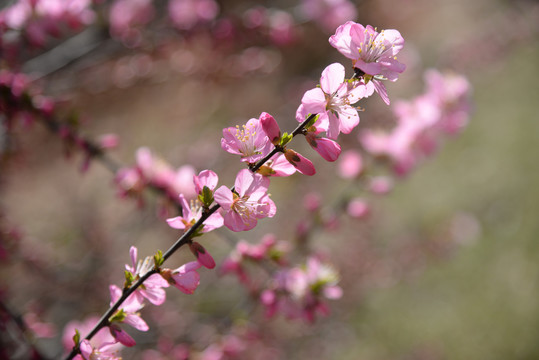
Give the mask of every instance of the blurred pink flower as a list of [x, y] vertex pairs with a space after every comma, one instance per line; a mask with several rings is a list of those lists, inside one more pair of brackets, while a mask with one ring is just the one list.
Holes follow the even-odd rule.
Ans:
[[299, 9], [303, 16], [308, 19], [315, 21], [321, 25], [323, 29], [329, 32], [333, 32], [340, 25], [349, 20], [354, 20], [357, 16], [356, 6], [350, 0], [302, 0]]
[[365, 217], [369, 212], [369, 206], [367, 202], [363, 199], [361, 198], [353, 198], [348, 202], [347, 209], [346, 209], [349, 216], [353, 218], [360, 219]]
[[169, 15], [176, 27], [182, 30], [188, 30], [192, 28], [200, 22], [206, 22], [215, 19], [219, 11], [219, 5], [213, 0], [170, 0], [168, 6]]
[[347, 179], [354, 179], [362, 172], [363, 166], [362, 158], [360, 153], [354, 150], [348, 150], [342, 154], [340, 159], [338, 163], [338, 173], [342, 178]]
[[276, 206], [267, 193], [269, 183], [269, 179], [259, 174], [254, 174], [246, 169], [241, 169], [237, 175], [235, 182], [235, 190], [234, 194], [227, 186], [222, 186], [214, 192], [215, 200], [221, 207], [224, 212], [224, 225], [233, 231], [246, 231], [255, 227], [258, 219], [269, 217], [273, 217], [276, 211]]

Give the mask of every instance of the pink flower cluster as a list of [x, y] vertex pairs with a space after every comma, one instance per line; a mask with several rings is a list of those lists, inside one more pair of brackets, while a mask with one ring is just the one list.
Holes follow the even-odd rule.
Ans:
[[390, 132], [367, 130], [361, 134], [360, 140], [365, 149], [373, 155], [387, 157], [392, 161], [396, 174], [405, 175], [423, 158], [435, 151], [444, 134], [455, 134], [467, 124], [471, 110], [470, 100], [471, 88], [469, 83], [464, 77], [452, 74], [445, 75], [435, 70], [429, 70], [425, 75], [427, 86], [426, 92], [409, 101], [400, 101], [396, 104], [394, 112], [397, 120], [397, 126]]
[[265, 262], [273, 262], [280, 266], [286, 265], [285, 255], [290, 251], [290, 245], [284, 241], [278, 241], [274, 234], [266, 234], [261, 240], [259, 244], [253, 245], [243, 240], [238, 242], [235, 248], [223, 262], [221, 269], [222, 274], [233, 274], [237, 276], [238, 280], [252, 291], [255, 291], [254, 284], [254, 280], [249, 277], [246, 267], [249, 263], [253, 264]]
[[338, 281], [338, 274], [330, 265], [323, 263], [315, 257], [310, 257], [304, 267], [296, 267], [278, 272], [274, 277], [268, 289], [263, 291], [260, 298], [262, 303], [266, 308], [266, 316], [271, 317], [277, 313], [281, 313], [291, 319], [302, 318], [310, 322], [314, 321], [316, 314], [329, 315], [329, 307], [325, 304], [324, 299], [339, 299], [342, 295], [342, 289], [337, 285]]
[[[140, 314], [146, 300], [157, 306], [165, 302], [166, 294], [164, 289], [172, 285], [186, 294], [193, 294], [200, 282], [200, 276], [197, 271], [201, 266], [214, 267], [215, 263], [209, 254], [198, 244], [193, 242], [192, 245], [200, 252], [205, 252], [201, 257], [197, 256], [197, 260], [185, 264], [176, 269], [161, 269], [159, 273], [152, 274], [144, 282], [144, 286], [139, 287], [124, 300], [118, 309], [108, 320], [108, 333], [102, 329], [90, 340], [81, 340], [79, 359], [90, 360], [95, 358], [104, 359], [120, 359], [118, 355], [122, 345], [129, 347], [136, 345], [135, 341], [123, 328], [128, 325], [140, 331], [147, 331], [149, 327]], [[130, 250], [131, 265], [126, 265], [126, 282], [123, 288], [128, 288], [136, 281], [154, 268], [154, 257], [149, 257], [137, 261], [137, 248], [132, 246]], [[72, 348], [74, 342], [71, 338], [77, 329], [81, 336], [88, 333], [97, 322], [93, 317], [83, 324], [75, 322], [68, 324], [64, 329], [64, 345], [67, 351]], [[123, 291], [117, 285], [109, 285], [111, 297], [110, 306], [112, 306], [122, 297]], [[212, 261], [213, 265], [208, 266]]]
[[0, 11], [0, 49], [5, 55], [7, 59], [13, 60], [20, 51], [25, 50], [20, 44], [26, 42], [33, 46], [40, 47], [44, 46], [50, 36], [54, 37], [58, 37], [69, 30], [79, 30], [81, 26], [86, 25], [94, 21], [95, 14], [91, 8], [92, 0], [18, 0], [12, 5]]

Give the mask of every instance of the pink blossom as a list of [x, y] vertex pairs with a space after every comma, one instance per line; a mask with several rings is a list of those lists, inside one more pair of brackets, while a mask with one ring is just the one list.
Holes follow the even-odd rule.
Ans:
[[304, 208], [311, 212], [315, 212], [319, 210], [321, 206], [321, 202], [322, 203], [320, 194], [317, 192], [310, 192], [305, 195], [303, 201]]
[[237, 175], [233, 192], [225, 186], [222, 186], [214, 192], [215, 200], [221, 207], [224, 212], [224, 225], [233, 231], [246, 231], [255, 227], [258, 219], [269, 217], [273, 217], [276, 211], [276, 206], [267, 193], [269, 182], [267, 178], [259, 174], [254, 174], [246, 169], [242, 169]]
[[338, 26], [346, 21], [356, 18], [357, 14], [356, 6], [348, 0], [302, 0], [299, 10], [301, 11], [302, 15], [308, 19], [313, 20], [320, 24], [325, 30], [333, 32]]
[[399, 74], [405, 70], [405, 66], [396, 60], [396, 56], [404, 45], [404, 40], [399, 32], [393, 29], [383, 30], [379, 33], [371, 26], [363, 27], [363, 25], [350, 21], [339, 27], [329, 40], [330, 44], [345, 56], [353, 61], [354, 67], [358, 68], [366, 74], [373, 76], [381, 76], [389, 80], [393, 81], [397, 80]]
[[161, 274], [169, 283], [177, 288], [181, 291], [186, 294], [193, 294], [200, 282], [200, 276], [197, 271], [202, 265], [198, 261], [194, 261], [185, 264], [174, 270], [166, 269], [162, 270]]
[[307, 114], [319, 114], [319, 118], [315, 124], [316, 128], [327, 132], [328, 139], [336, 139], [340, 132], [349, 133], [359, 124], [360, 119], [357, 109], [350, 105], [369, 95], [367, 89], [363, 83], [359, 81], [355, 81], [352, 83], [345, 81], [345, 70], [344, 66], [338, 63], [333, 63], [324, 69], [320, 81], [320, 88], [315, 88], [308, 91], [304, 94], [301, 104], [296, 113], [296, 117], [299, 122], [303, 122]]
[[193, 175], [193, 182], [195, 186], [195, 190], [198, 195], [202, 194], [202, 191], [205, 186], [209, 188], [210, 191], [214, 191], [217, 185], [218, 181], [218, 175], [214, 172], [210, 170], [203, 170], [197, 175]]
[[247, 123], [240, 128], [239, 126], [227, 128], [223, 129], [223, 137], [221, 140], [221, 145], [223, 149], [230, 153], [234, 154], [241, 155], [242, 161], [253, 163], [261, 159], [270, 152], [273, 146], [269, 140], [263, 129], [259, 119], [252, 118]]
[[[120, 359], [119, 352], [122, 347], [115, 339], [106, 328], [102, 328], [91, 340], [83, 340], [80, 345], [81, 353], [82, 354], [74, 359], [83, 360], [89, 360], [94, 359], [98, 354], [103, 359], [109, 359], [111, 360]], [[74, 345], [73, 338], [75, 334], [75, 330], [78, 330], [81, 337], [83, 337], [90, 332], [99, 321], [98, 317], [94, 316], [86, 319], [82, 322], [74, 321], [69, 322], [64, 328], [62, 339], [62, 343], [66, 351], [70, 351]]]
[[449, 134], [456, 134], [467, 125], [472, 107], [470, 99], [471, 91], [471, 86], [468, 80], [464, 76], [452, 73], [443, 74], [433, 69], [426, 71], [424, 76], [427, 87], [425, 96], [431, 97], [441, 111], [440, 127], [443, 131]]
[[285, 158], [291, 164], [301, 173], [305, 175], [312, 176], [316, 173], [314, 166], [310, 160], [304, 157], [300, 154], [291, 149], [287, 149], [284, 154]]
[[171, 0], [168, 5], [168, 11], [170, 17], [177, 28], [183, 30], [188, 30], [194, 27], [197, 23], [209, 21], [215, 19], [219, 11], [219, 5], [213, 0]]
[[96, 360], [94, 359], [103, 360], [119, 360], [123, 359], [119, 356], [119, 351], [111, 349], [109, 344], [103, 344], [97, 347], [92, 346], [89, 340], [83, 339], [79, 346], [80, 354], [74, 357], [75, 360]]
[[158, 186], [167, 187], [171, 182], [174, 177], [174, 171], [170, 165], [162, 159], [152, 154], [151, 150], [145, 147], [137, 149], [136, 158], [137, 167], [139, 168], [142, 175], [146, 181], [150, 182]]
[[[172, 218], [167, 219], [167, 224], [171, 227], [177, 229], [186, 230], [193, 226], [202, 216], [203, 207], [198, 199], [192, 200], [188, 203], [182, 193], [179, 196], [182, 209], [182, 215]], [[204, 221], [201, 232], [208, 232], [220, 227], [223, 226], [223, 218], [220, 213], [215, 212]]]
[[362, 158], [359, 152], [352, 150], [348, 150], [342, 154], [341, 158], [338, 164], [338, 173], [342, 178], [347, 179], [352, 179], [357, 177], [361, 173], [363, 166]]
[[[160, 305], [166, 300], [166, 292], [162, 289], [169, 286], [168, 282], [163, 279], [159, 274], [153, 274], [144, 282], [144, 286], [138, 288], [134, 293], [137, 296], [139, 296], [138, 302], [142, 303], [144, 298], [148, 299], [153, 305]], [[134, 282], [144, 275], [153, 268], [154, 262], [152, 257], [147, 257], [143, 260], [137, 260], [138, 249], [133, 245], [130, 249], [130, 254], [132, 266], [126, 265], [126, 270], [132, 275]]]
[[289, 176], [295, 173], [296, 169], [286, 158], [284, 154], [278, 153], [270, 158], [265, 164], [261, 166], [257, 172], [264, 176], [269, 176], [282, 177]]
[[151, 0], [116, 0], [111, 6], [109, 18], [111, 33], [113, 37], [119, 38], [125, 41], [132, 37], [137, 33], [134, 29], [138, 26], [144, 25], [150, 21], [154, 15], [154, 8]]
[[196, 196], [195, 188], [193, 183], [195, 174], [195, 169], [190, 165], [183, 165], [178, 168], [175, 172], [173, 176], [169, 178], [168, 191], [171, 196], [176, 197], [182, 194], [188, 199], [190, 199]]
[[278, 272], [274, 278], [270, 289], [264, 290], [261, 294], [261, 303], [266, 306], [266, 316], [273, 316], [276, 312], [281, 312], [287, 317], [292, 319], [297, 318], [302, 318], [310, 322], [314, 321], [315, 315], [319, 313], [326, 316], [330, 308], [323, 302], [323, 298], [332, 299], [339, 299], [342, 295], [342, 289], [337, 285], [338, 279], [338, 274], [331, 266], [322, 263], [316, 258], [312, 257], [308, 259], [305, 267], [296, 267], [286, 270]]
[[[142, 308], [144, 306], [141, 297], [133, 293], [122, 303], [118, 311], [112, 316], [113, 320], [109, 327], [111, 335], [118, 341], [124, 345], [130, 347], [136, 344], [132, 337], [121, 328], [118, 323], [125, 323], [141, 331], [147, 331], [149, 328], [145, 321], [140, 316], [139, 312]], [[111, 295], [111, 299], [110, 306], [112, 306], [119, 300], [122, 295], [122, 290], [115, 285], [110, 285], [109, 287]]]

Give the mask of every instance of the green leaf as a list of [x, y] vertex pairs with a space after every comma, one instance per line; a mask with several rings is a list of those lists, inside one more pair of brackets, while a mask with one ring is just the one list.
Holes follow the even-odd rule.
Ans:
[[202, 203], [207, 207], [208, 207], [212, 204], [214, 200], [213, 196], [213, 192], [206, 186], [204, 186], [202, 190], [202, 198], [203, 196]]
[[280, 145], [282, 147], [284, 146], [292, 140], [293, 136], [292, 134], [289, 134], [286, 132], [282, 135]]
[[154, 256], [154, 263], [156, 268], [159, 268], [164, 262], [163, 254], [161, 250], [158, 250], [156, 254]]
[[75, 334], [72, 339], [73, 339], [74, 343], [74, 344], [78, 345], [80, 342], [81, 336], [79, 331], [77, 330], [79, 329], [75, 329]]

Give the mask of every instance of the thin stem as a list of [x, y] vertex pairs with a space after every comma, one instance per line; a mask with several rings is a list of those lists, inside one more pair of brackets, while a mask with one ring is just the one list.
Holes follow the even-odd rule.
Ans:
[[[108, 325], [108, 320], [127, 298], [152, 275], [158, 273], [158, 269], [154, 269], [150, 270], [136, 281], [132, 286], [124, 290], [121, 297], [109, 308], [90, 332], [84, 339], [89, 340], [99, 331], [104, 327]], [[201, 216], [163, 255], [163, 259], [166, 260], [181, 247], [186, 244], [191, 240], [193, 234], [202, 226], [205, 221], [221, 207], [219, 204], [215, 204], [205, 212]], [[266, 156], [257, 162], [254, 166], [250, 167], [251, 172], [255, 172], [263, 165], [274, 155], [280, 151], [276, 148]], [[292, 133], [293, 138], [294, 137], [299, 134], [303, 129], [316, 115], [310, 115], [307, 119], [300, 124], [296, 128]], [[79, 344], [76, 344], [68, 355], [64, 360], [70, 360], [79, 353]]]

